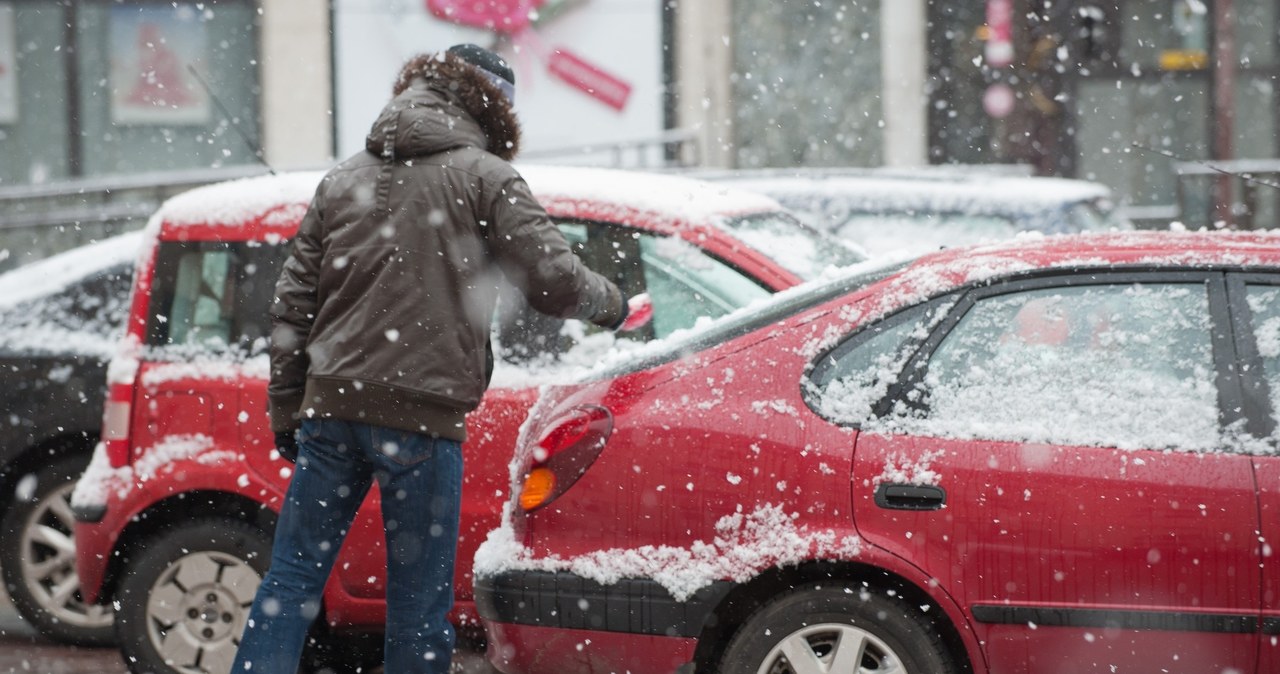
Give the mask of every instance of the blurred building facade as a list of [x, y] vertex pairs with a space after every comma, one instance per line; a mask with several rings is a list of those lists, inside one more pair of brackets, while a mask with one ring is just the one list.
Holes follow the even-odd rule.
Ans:
[[[969, 2], [934, 0], [775, 2], [768, 0], [701, 0], [679, 4], [687, 20], [675, 48], [687, 56], [679, 73], [684, 124], [709, 126], [701, 138], [703, 155], [725, 166], [875, 165], [924, 163], [1018, 164], [1037, 174], [1098, 180], [1110, 186], [1133, 210], [1180, 217], [1193, 222], [1244, 220], [1223, 206], [1252, 209], [1250, 224], [1276, 219], [1278, 189], [1248, 189], [1246, 183], [1192, 170], [1196, 161], [1237, 159], [1272, 160], [1279, 155], [1277, 79], [1280, 74], [1280, 5], [1273, 0], [984, 0]], [[1240, 164], [1274, 182], [1280, 164], [1263, 161]], [[685, 90], [690, 72], [707, 81], [705, 99]]]
[[[1234, 218], [1221, 204], [1245, 202], [1243, 185], [1211, 175], [1178, 175], [1178, 160], [1249, 159], [1263, 172], [1280, 153], [1276, 84], [1280, 71], [1280, 8], [1275, 0], [983, 0], [961, 3], [938, 0], [540, 0], [490, 3], [494, 11], [462, 22], [452, 0], [181, 0], [169, 3], [116, 0], [0, 0], [0, 250], [39, 247], [41, 214], [54, 210], [64, 238], [98, 236], [91, 214], [112, 214], [109, 195], [182, 174], [182, 181], [200, 181], [202, 172], [262, 170], [258, 158], [277, 168], [322, 166], [359, 148], [368, 119], [385, 100], [394, 69], [409, 55], [467, 40], [500, 49], [515, 61], [522, 84], [519, 102], [532, 160], [646, 166], [668, 163], [740, 167], [1014, 164], [1031, 173], [1101, 180], [1131, 205], [1196, 219]], [[1276, 216], [1276, 193], [1251, 195], [1254, 224]], [[514, 24], [503, 12], [525, 5], [538, 8]], [[108, 194], [76, 211], [76, 194]], [[4, 238], [11, 229], [24, 232], [12, 245]]]

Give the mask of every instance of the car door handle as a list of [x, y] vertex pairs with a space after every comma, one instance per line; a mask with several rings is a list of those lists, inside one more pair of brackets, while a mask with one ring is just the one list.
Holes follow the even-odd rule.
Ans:
[[946, 491], [940, 487], [932, 485], [925, 485], [882, 483], [877, 488], [875, 494], [875, 503], [880, 507], [888, 509], [913, 510], [934, 510], [941, 509], [946, 503]]

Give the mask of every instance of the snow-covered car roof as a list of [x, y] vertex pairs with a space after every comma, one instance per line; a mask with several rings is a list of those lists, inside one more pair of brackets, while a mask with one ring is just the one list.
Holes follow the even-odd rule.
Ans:
[[[654, 214], [665, 219], [678, 219], [701, 223], [720, 216], [781, 209], [776, 200], [753, 192], [676, 176], [598, 168], [520, 165], [518, 169], [540, 201], [567, 202], [603, 202], [618, 207]], [[269, 211], [286, 207], [281, 216], [293, 217], [292, 208], [308, 205], [324, 172], [297, 172], [240, 179], [197, 188], [173, 197], [164, 203], [153, 218], [169, 226], [200, 224], [240, 225], [261, 217]]]
[[1080, 180], [1060, 178], [1003, 176], [979, 172], [971, 175], [937, 172], [908, 173], [904, 171], [857, 174], [798, 171], [789, 173], [782, 171], [754, 172], [748, 171], [724, 173], [713, 177], [735, 187], [763, 192], [777, 198], [806, 196], [837, 197], [857, 210], [867, 212], [898, 212], [919, 211], [1020, 215], [1072, 204], [1111, 198], [1111, 190], [1103, 184]]
[[518, 169], [539, 199], [577, 198], [606, 202], [627, 208], [695, 222], [704, 222], [715, 217], [782, 209], [776, 200], [757, 192], [680, 176], [600, 168], [531, 165], [517, 165]]
[[1133, 225], [1114, 210], [1109, 187], [1098, 183], [1071, 179], [1011, 175], [972, 167], [964, 172], [946, 166], [946, 170], [806, 168], [703, 172], [693, 174], [742, 189], [757, 191], [776, 199], [812, 226], [859, 245], [874, 257], [901, 252], [920, 254], [941, 248], [962, 246], [1009, 238], [1023, 230], [1057, 234], [1085, 231], [1133, 230]]

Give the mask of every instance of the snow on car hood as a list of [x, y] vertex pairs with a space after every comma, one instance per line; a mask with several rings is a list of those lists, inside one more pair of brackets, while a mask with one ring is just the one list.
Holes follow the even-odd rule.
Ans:
[[139, 230], [109, 238], [64, 252], [17, 268], [0, 275], [0, 310], [16, 306], [22, 303], [48, 296], [63, 290], [72, 284], [114, 265], [133, 260], [141, 246], [143, 235]]
[[902, 179], [844, 176], [817, 177], [786, 176], [769, 178], [748, 177], [726, 181], [736, 187], [758, 191], [779, 198], [792, 198], [808, 196], [841, 200], [857, 211], [913, 212], [918, 211], [1022, 214], [1073, 203], [1111, 197], [1111, 191], [1104, 185], [1080, 180], [1028, 177], [1024, 178], [990, 177], [969, 180], [914, 178]]
[[[128, 301], [128, 288], [132, 275], [131, 261], [140, 249], [143, 236], [142, 232], [131, 232], [77, 248], [12, 270], [0, 276], [0, 349], [12, 354], [33, 355], [40, 354], [81, 355], [105, 360], [113, 353], [115, 341], [121, 336]], [[73, 287], [85, 282], [80, 292], [73, 292]], [[119, 275], [108, 278], [106, 273], [118, 271]]]

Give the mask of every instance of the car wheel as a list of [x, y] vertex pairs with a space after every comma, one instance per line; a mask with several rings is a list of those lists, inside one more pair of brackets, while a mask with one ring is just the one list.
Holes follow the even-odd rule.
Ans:
[[921, 611], [919, 605], [871, 588], [852, 583], [846, 584], [804, 586], [772, 600], [753, 614], [730, 641], [718, 670], [725, 674], [807, 674], [811, 672], [830, 672], [834, 674], [868, 674], [875, 673], [912, 674], [923, 672], [944, 674], [958, 672], [936, 627]]
[[75, 568], [74, 521], [70, 500], [76, 481], [87, 465], [88, 456], [72, 456], [63, 459], [21, 478], [18, 484], [19, 497], [10, 505], [0, 526], [4, 542], [0, 549], [0, 568], [6, 588], [15, 607], [25, 620], [43, 635], [55, 641], [81, 646], [104, 646], [114, 643], [113, 616], [110, 607], [85, 602], [80, 592], [79, 578]]
[[270, 562], [271, 541], [263, 531], [245, 522], [228, 519], [208, 519], [186, 524], [147, 541], [125, 571], [117, 592], [116, 635], [126, 662], [133, 672], [155, 674], [170, 673], [229, 674], [254, 596]]

